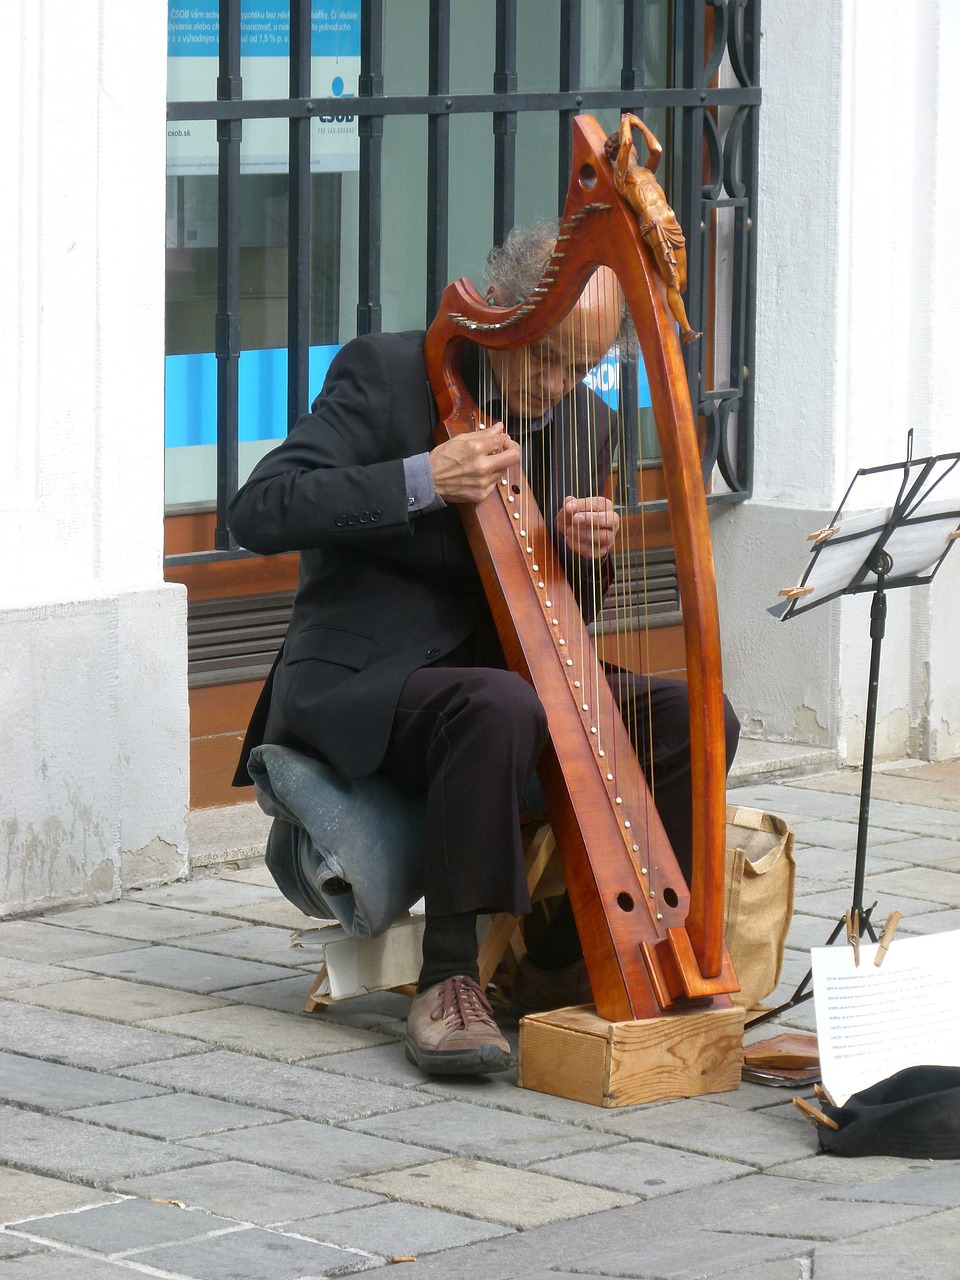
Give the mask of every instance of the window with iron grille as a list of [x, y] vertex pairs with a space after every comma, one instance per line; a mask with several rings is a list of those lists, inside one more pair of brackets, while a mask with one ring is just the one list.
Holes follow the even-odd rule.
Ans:
[[[684, 350], [691, 395], [703, 431], [705, 480], [712, 503], [742, 500], [751, 490], [760, 0], [257, 0], [222, 0], [185, 6], [169, 1], [167, 380], [168, 513], [216, 508], [209, 545], [167, 556], [168, 571], [244, 556], [226, 531], [225, 506], [256, 460], [280, 438], [317, 392], [333, 352], [356, 333], [428, 326], [447, 280], [463, 275], [478, 280], [486, 253], [513, 225], [558, 214], [567, 190], [572, 116], [590, 112], [611, 132], [625, 108], [641, 115], [664, 145], [659, 177], [688, 239], [687, 312], [705, 339]], [[628, 511], [639, 509], [636, 486], [621, 484], [620, 499]]]

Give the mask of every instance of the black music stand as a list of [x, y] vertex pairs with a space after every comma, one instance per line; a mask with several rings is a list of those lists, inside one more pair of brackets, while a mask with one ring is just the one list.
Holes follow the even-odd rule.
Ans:
[[[930, 500], [933, 493], [960, 464], [960, 452], [917, 459], [912, 458], [913, 431], [908, 432], [906, 461], [857, 471], [828, 527], [810, 536], [813, 555], [798, 585], [781, 592], [786, 601], [768, 611], [783, 621], [842, 595], [873, 592], [870, 616], [871, 653], [865, 726], [858, 831], [851, 913], [857, 939], [866, 932], [873, 943], [878, 940], [870, 917], [876, 903], [864, 910], [863, 900], [881, 648], [886, 622], [886, 590], [930, 583], [960, 532], [960, 496]], [[752, 1028], [813, 997], [809, 970], [789, 1000], [747, 1022]], [[855, 489], [858, 509], [873, 508], [866, 513], [847, 517], [843, 514]], [[846, 916], [835, 926], [825, 945], [832, 945], [848, 925]]]

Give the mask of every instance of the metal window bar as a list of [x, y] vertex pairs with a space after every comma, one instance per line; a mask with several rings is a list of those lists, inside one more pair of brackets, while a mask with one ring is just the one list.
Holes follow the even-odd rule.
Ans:
[[[736, 110], [721, 153], [725, 199], [743, 207], [743, 222], [735, 253], [736, 284], [732, 320], [732, 349], [743, 356], [743, 373], [734, 392], [719, 400], [703, 393], [703, 343], [684, 350], [692, 399], [707, 428], [707, 462], [716, 462], [728, 491], [709, 494], [709, 502], [739, 501], [751, 494], [756, 241], [753, 229], [757, 200], [760, 0], [674, 0], [674, 85], [648, 89], [644, 76], [644, 0], [624, 0], [621, 89], [580, 89], [582, 31], [588, 7], [583, 0], [560, 0], [561, 61], [558, 92], [517, 92], [517, 0], [496, 0], [496, 69], [491, 93], [449, 93], [450, 0], [430, 0], [429, 94], [384, 96], [384, 0], [361, 0], [361, 62], [358, 95], [350, 105], [358, 118], [360, 203], [357, 332], [375, 332], [381, 328], [381, 249], [383, 120], [393, 115], [427, 116], [430, 175], [446, 196], [449, 180], [449, 117], [456, 113], [489, 114], [494, 134], [494, 236], [498, 242], [514, 223], [517, 115], [526, 111], [558, 113], [562, 198], [569, 169], [569, 117], [581, 111], [666, 109], [679, 119], [680, 157], [667, 193], [688, 236], [688, 312], [695, 327], [705, 329], [708, 205], [722, 195], [704, 181], [704, 149], [709, 150], [713, 112], [727, 106]], [[291, 422], [306, 408], [309, 337], [310, 123], [317, 115], [337, 113], [340, 99], [310, 96], [310, 0], [291, 0], [289, 99], [243, 99], [240, 75], [240, 0], [220, 0], [220, 68], [216, 100], [168, 103], [168, 121], [215, 119], [219, 146], [218, 301], [215, 342], [218, 372], [217, 449], [217, 517], [214, 550], [167, 557], [168, 566], [242, 556], [226, 532], [225, 510], [238, 485], [239, 264], [239, 164], [243, 120], [288, 118], [290, 125], [288, 416]], [[428, 229], [428, 313], [446, 283], [448, 199], [433, 200]], [[712, 82], [725, 54], [739, 83], [723, 89]], [[728, 439], [727, 425], [736, 412], [736, 438]], [[637, 492], [628, 485], [623, 495], [635, 505]], [[712, 18], [710, 50], [706, 48], [707, 17]]]

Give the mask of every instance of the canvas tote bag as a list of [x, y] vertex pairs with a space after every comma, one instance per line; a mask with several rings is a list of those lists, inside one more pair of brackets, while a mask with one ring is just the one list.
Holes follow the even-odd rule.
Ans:
[[745, 1009], [753, 1008], [778, 985], [783, 962], [785, 943], [793, 911], [795, 876], [794, 835], [783, 819], [758, 809], [728, 805], [726, 816], [726, 844], [724, 929], [726, 943], [742, 989], [730, 998]]

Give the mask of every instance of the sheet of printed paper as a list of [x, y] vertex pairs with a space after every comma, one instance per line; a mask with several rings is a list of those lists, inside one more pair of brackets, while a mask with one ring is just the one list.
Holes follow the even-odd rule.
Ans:
[[960, 930], [922, 937], [895, 936], [880, 967], [874, 964], [879, 944], [861, 944], [859, 968], [855, 963], [853, 947], [844, 944], [812, 949], [812, 963], [817, 1029], [823, 1083], [840, 1106], [849, 1096], [906, 1067], [916, 1065], [960, 1065]]

